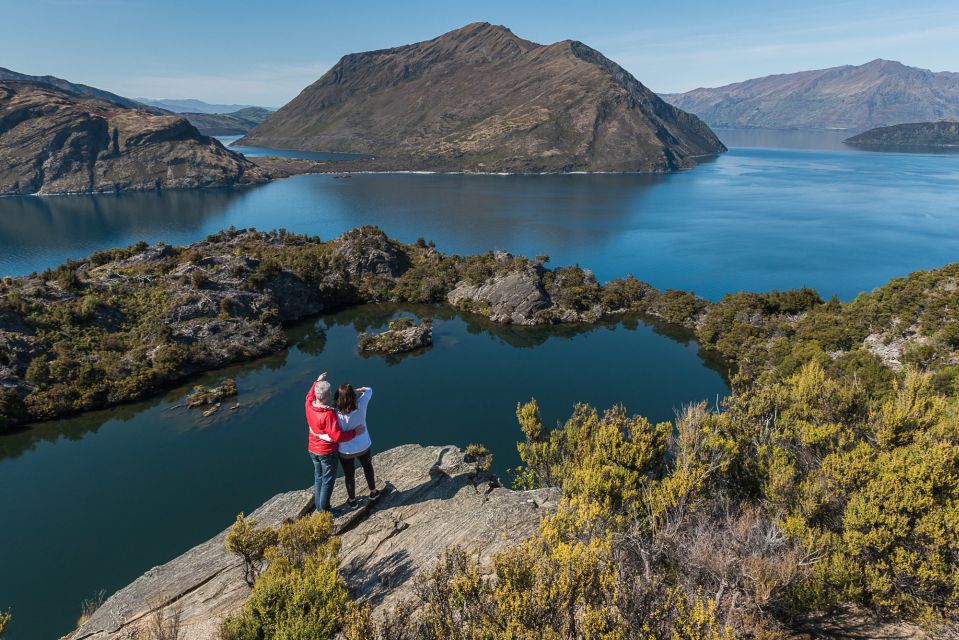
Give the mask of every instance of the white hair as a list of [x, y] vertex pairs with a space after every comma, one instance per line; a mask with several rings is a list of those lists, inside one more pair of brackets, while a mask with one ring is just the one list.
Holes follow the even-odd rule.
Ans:
[[330, 383], [324, 380], [320, 380], [315, 383], [314, 388], [314, 393], [317, 401], [322, 404], [329, 404], [331, 395], [331, 387]]

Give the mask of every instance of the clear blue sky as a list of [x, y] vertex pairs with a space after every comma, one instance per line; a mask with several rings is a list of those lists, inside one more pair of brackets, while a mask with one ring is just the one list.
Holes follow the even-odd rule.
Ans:
[[249, 2], [237, 0], [3, 0], [0, 66], [31, 74], [50, 74], [96, 86], [131, 97], [196, 98], [208, 101], [280, 106], [321, 75], [344, 54], [425, 40], [472, 21], [486, 21], [507, 26], [522, 37], [544, 43], [570, 38], [583, 41], [620, 63], [654, 91], [669, 92], [724, 84], [758, 76], [846, 64], [858, 64], [880, 57], [938, 71], [959, 71], [959, 1], [929, 0], [920, 3], [880, 0], [782, 2], [741, 0], [621, 1], [534, 2], [529, 0], [446, 2], [421, 0], [365, 1], [284, 0]]

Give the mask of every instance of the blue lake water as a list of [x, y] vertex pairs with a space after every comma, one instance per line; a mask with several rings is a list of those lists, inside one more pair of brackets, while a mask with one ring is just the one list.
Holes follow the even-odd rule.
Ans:
[[[240, 410], [224, 410], [208, 419], [176, 408], [196, 380], [153, 400], [40, 425], [0, 439], [0, 548], [6, 549], [0, 580], [0, 603], [15, 613], [9, 639], [56, 638], [69, 631], [81, 613], [81, 602], [103, 589], [111, 593], [148, 570], [218, 533], [242, 510], [248, 513], [275, 493], [311, 486], [312, 466], [306, 455], [303, 397], [319, 371], [329, 369], [334, 383], [346, 381], [375, 388], [367, 419], [376, 450], [408, 443], [465, 445], [481, 441], [494, 453], [494, 468], [509, 483], [509, 470], [519, 463], [515, 444], [521, 436], [514, 414], [517, 403], [536, 397], [548, 426], [566, 418], [579, 400], [604, 408], [619, 403], [654, 420], [668, 420], [686, 403], [704, 400], [713, 405], [728, 392], [720, 367], [701, 358], [696, 342], [628, 317], [598, 325], [545, 328], [500, 327], [473, 316], [462, 317], [442, 307], [361, 307], [309, 321], [289, 331], [291, 349], [259, 361], [202, 376], [198, 382], [215, 383], [231, 375], [238, 381]], [[412, 314], [434, 317], [434, 347], [427, 351], [392, 360], [359, 357], [355, 347], [359, 331], [382, 328], [392, 316]], [[389, 478], [389, 469], [379, 469], [380, 479]]]
[[[722, 365], [703, 355], [690, 337], [629, 318], [595, 325], [529, 329], [501, 327], [438, 307], [364, 307], [314, 319], [289, 330], [291, 348], [269, 358], [200, 377], [205, 384], [236, 376], [241, 409], [205, 420], [175, 407], [196, 380], [145, 402], [38, 425], [0, 439], [0, 548], [8, 550], [0, 576], [0, 609], [11, 608], [15, 616], [9, 639], [53, 638], [67, 632], [80, 614], [81, 602], [103, 588], [110, 592], [224, 528], [239, 510], [249, 511], [274, 493], [310, 485], [312, 468], [303, 451], [302, 396], [318, 370], [329, 369], [335, 379], [376, 388], [369, 421], [377, 449], [404, 443], [484, 443], [494, 452], [496, 469], [506, 477], [516, 462], [515, 404], [536, 396], [548, 425], [565, 418], [578, 400], [603, 407], [619, 402], [655, 420], [668, 419], [686, 402], [715, 401], [728, 392]], [[512, 176], [407, 175], [301, 176], [250, 189], [111, 195], [0, 198], [0, 275], [29, 273], [96, 250], [144, 240], [186, 244], [227, 226], [289, 229], [329, 238], [360, 224], [376, 224], [398, 239], [433, 238], [442, 250], [463, 253], [500, 249], [551, 256], [553, 264], [580, 262], [605, 279], [631, 273], [660, 287], [691, 289], [715, 299], [727, 291], [808, 285], [846, 299], [911, 270], [939, 266], [959, 258], [959, 155], [857, 152], [841, 145], [842, 133], [719, 131], [732, 151], [689, 172], [665, 176], [616, 175]], [[359, 357], [355, 348], [358, 331], [382, 327], [393, 315], [411, 314], [435, 317], [435, 346], [429, 351], [394, 360]]]
[[406, 174], [337, 176], [300, 176], [253, 188], [139, 194], [0, 198], [0, 274], [22, 274], [83, 256], [96, 249], [130, 244], [140, 240], [188, 243], [228, 226], [286, 229], [330, 238], [361, 224], [376, 224], [399, 240], [412, 241], [421, 236], [435, 240], [442, 251], [465, 253], [499, 249], [526, 254], [548, 254], [554, 264], [580, 263], [606, 279], [631, 273], [661, 288], [682, 288], [714, 299], [729, 291], [815, 286], [823, 295], [849, 299], [909, 271], [940, 266], [959, 258], [959, 154], [864, 152], [840, 144], [845, 133], [718, 131], [732, 150], [689, 171], [665, 176], [626, 175], [475, 176]]

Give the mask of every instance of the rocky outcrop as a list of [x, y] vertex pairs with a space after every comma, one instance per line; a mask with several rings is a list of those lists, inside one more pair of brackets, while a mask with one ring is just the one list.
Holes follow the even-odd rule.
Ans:
[[[431, 567], [446, 547], [457, 545], [476, 555], [485, 568], [496, 549], [523, 540], [534, 532], [540, 518], [556, 506], [559, 491], [550, 489], [518, 493], [501, 487], [494, 476], [469, 462], [458, 448], [405, 445], [374, 456], [374, 466], [388, 488], [386, 495], [336, 519], [336, 529], [342, 536], [341, 569], [353, 597], [377, 610], [390, 608], [411, 595], [412, 580], [418, 573]], [[225, 531], [163, 565], [154, 568], [112, 596], [78, 629], [67, 637], [71, 640], [125, 640], [149, 637], [146, 630], [155, 615], [169, 615], [178, 610], [184, 637], [194, 640], [214, 640], [220, 619], [240, 608], [248, 596], [241, 559], [225, 551]], [[286, 519], [299, 517], [313, 511], [311, 489], [278, 495], [249, 515], [260, 525], [277, 526]], [[338, 482], [332, 504], [341, 505], [346, 498], [342, 482]]]
[[317, 81], [241, 139], [237, 144], [307, 150], [369, 153], [378, 156], [372, 170], [422, 170], [492, 172], [567, 172], [572, 171], [659, 172], [690, 168], [698, 157], [726, 151], [724, 146], [701, 120], [664, 102], [621, 67], [581, 42], [567, 40], [544, 46], [518, 37], [505, 27], [476, 22], [425, 42], [384, 50], [347, 55]]
[[959, 121], [941, 121], [937, 122], [909, 123], [871, 129], [843, 141], [848, 145], [869, 147], [888, 146], [953, 147], [959, 147]]
[[495, 322], [528, 325], [539, 324], [538, 314], [550, 306], [550, 299], [543, 287], [541, 268], [531, 267], [526, 269], [495, 276], [480, 284], [463, 281], [447, 295], [447, 301], [453, 306], [462, 310], [480, 313], [487, 316]]
[[716, 88], [699, 88], [685, 93], [662, 96], [671, 104], [697, 115], [712, 126], [790, 129], [843, 129], [860, 130], [908, 122], [926, 122], [959, 115], [959, 73], [931, 71], [904, 65], [898, 62], [878, 59], [859, 66], [845, 66], [758, 78]]
[[379, 333], [362, 333], [358, 340], [358, 347], [362, 353], [389, 355], [409, 352], [427, 348], [432, 345], [432, 323], [427, 320], [417, 324], [409, 317], [391, 321], [387, 330]]
[[268, 173], [238, 153], [227, 149], [214, 139], [201, 135], [187, 120], [176, 116], [159, 116], [125, 107], [100, 98], [84, 96], [37, 83], [10, 81], [0, 83], [0, 194], [38, 194], [193, 188], [252, 184], [269, 180]]

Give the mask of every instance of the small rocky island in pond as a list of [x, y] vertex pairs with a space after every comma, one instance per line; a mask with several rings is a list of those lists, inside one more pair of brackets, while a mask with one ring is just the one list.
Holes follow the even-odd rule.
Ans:
[[359, 349], [362, 353], [388, 355], [410, 352], [426, 348], [432, 345], [432, 322], [427, 319], [418, 324], [410, 316], [390, 321], [387, 331], [379, 333], [362, 333], [358, 340]]
[[892, 146], [941, 147], [959, 147], [959, 121], [941, 121], [937, 122], [911, 123], [871, 129], [845, 140], [846, 144], [857, 146]]
[[242, 185], [268, 181], [268, 172], [236, 152], [227, 149], [215, 139], [202, 135], [183, 117], [156, 115], [99, 97], [79, 94], [36, 82], [0, 81], [0, 195], [108, 192]]
[[[190, 408], [196, 408], [202, 410], [203, 416], [208, 417], [218, 411], [224, 399], [236, 396], [238, 392], [236, 382], [234, 378], [228, 378], [218, 385], [210, 386], [196, 385], [191, 393], [186, 397], [186, 406]], [[238, 403], [231, 408], [238, 408]]]
[[505, 27], [476, 22], [426, 42], [344, 56], [333, 68], [236, 143], [263, 147], [376, 154], [373, 160], [348, 162], [350, 170], [417, 170], [527, 173], [584, 171], [591, 172], [662, 172], [691, 168], [699, 158], [727, 150], [702, 120], [666, 103], [616, 63], [581, 42], [566, 40], [545, 46], [520, 38]]

